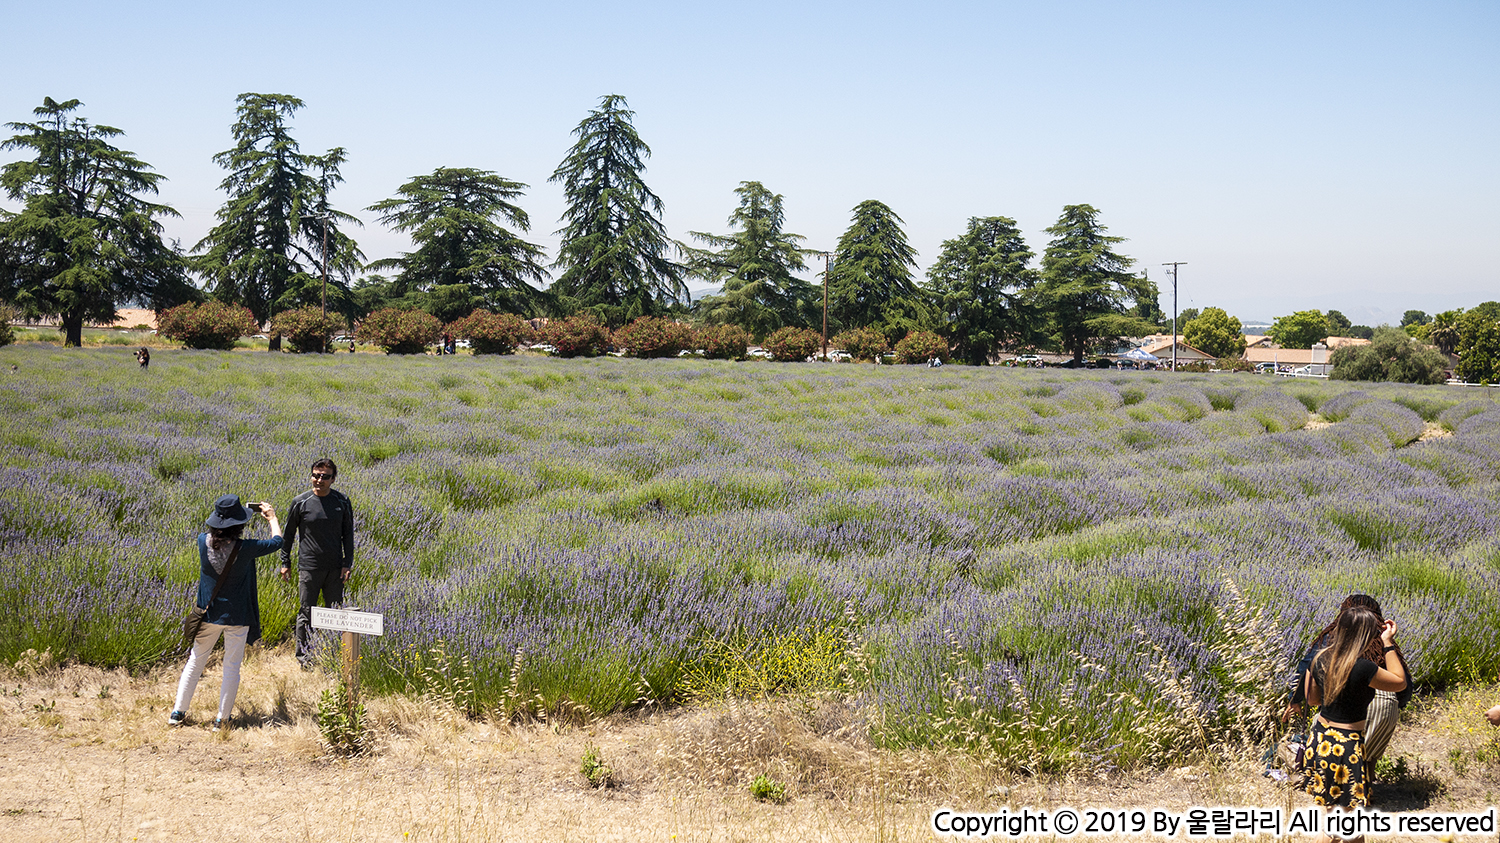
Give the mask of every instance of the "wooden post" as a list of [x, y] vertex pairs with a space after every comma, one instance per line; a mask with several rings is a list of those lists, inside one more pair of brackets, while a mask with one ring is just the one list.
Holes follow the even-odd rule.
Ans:
[[359, 694], [359, 634], [349, 631], [343, 631], [342, 636], [341, 656], [343, 680], [348, 690], [351, 713], [358, 706]]

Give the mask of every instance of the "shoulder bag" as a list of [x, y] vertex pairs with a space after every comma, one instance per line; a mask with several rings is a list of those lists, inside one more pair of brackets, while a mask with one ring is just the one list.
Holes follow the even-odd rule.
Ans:
[[[205, 620], [207, 608], [196, 606], [196, 600], [182, 623], [182, 631], [184, 643], [184, 649], [190, 649], [197, 637]], [[224, 571], [219, 574], [208, 605], [212, 606], [235, 564], [242, 542], [237, 542], [225, 566]]]

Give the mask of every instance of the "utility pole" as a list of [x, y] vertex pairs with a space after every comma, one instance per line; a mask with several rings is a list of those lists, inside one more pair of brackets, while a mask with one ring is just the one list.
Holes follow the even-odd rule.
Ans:
[[328, 234], [327, 217], [326, 212], [322, 219], [323, 236], [322, 253], [322, 314], [323, 320], [326, 324], [326, 292], [328, 273], [328, 255], [327, 251], [328, 239]]
[[828, 358], [828, 285], [831, 266], [832, 253], [825, 251], [818, 253], [825, 258], [825, 270], [823, 282], [822, 344], [822, 356], [825, 363]]
[[327, 170], [322, 173], [321, 184], [321, 194], [319, 204], [320, 217], [322, 224], [322, 282], [321, 286], [322, 312], [322, 326], [325, 331], [322, 351], [327, 353], [330, 349], [330, 336], [326, 333], [327, 323], [327, 286], [329, 257], [328, 252], [328, 223], [331, 212], [328, 205], [328, 187]]
[[1185, 262], [1166, 262], [1161, 265], [1171, 267], [1173, 294], [1172, 343], [1172, 371], [1177, 371], [1177, 353], [1178, 331], [1177, 325], [1178, 307], [1178, 298], [1177, 294], [1178, 284], [1178, 267], [1187, 263]]

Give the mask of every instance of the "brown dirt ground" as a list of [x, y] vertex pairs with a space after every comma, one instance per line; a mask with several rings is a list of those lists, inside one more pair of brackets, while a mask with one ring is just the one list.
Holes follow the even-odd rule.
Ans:
[[[936, 807], [993, 812], [1005, 808], [1102, 808], [1218, 806], [1304, 807], [1309, 800], [1261, 776], [1257, 762], [1220, 762], [1153, 773], [1098, 778], [1010, 779], [986, 775], [962, 758], [877, 751], [859, 741], [857, 728], [806, 730], [793, 724], [808, 719], [779, 704], [749, 708], [704, 707], [612, 717], [586, 725], [472, 723], [415, 698], [382, 698], [367, 701], [379, 735], [377, 752], [364, 758], [337, 761], [323, 751], [314, 720], [317, 700], [333, 680], [321, 673], [304, 673], [286, 652], [252, 649], [245, 665], [234, 729], [216, 734], [207, 725], [218, 697], [219, 667], [211, 665], [193, 703], [188, 727], [165, 726], [179, 667], [140, 676], [81, 667], [0, 674], [0, 840], [7, 841], [367, 841], [874, 841], [935, 840], [929, 820]], [[1408, 777], [1375, 788], [1375, 807], [1387, 811], [1483, 811], [1500, 791], [1500, 736], [1481, 717], [1500, 687], [1470, 688], [1411, 707], [1388, 755], [1407, 758]], [[788, 782], [790, 801], [783, 806], [755, 801], [745, 784], [758, 771]], [[614, 768], [615, 787], [589, 788], [578, 769], [588, 745]]]

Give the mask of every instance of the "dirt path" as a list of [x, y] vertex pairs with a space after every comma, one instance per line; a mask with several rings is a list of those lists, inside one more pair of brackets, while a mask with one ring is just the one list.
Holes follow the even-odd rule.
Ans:
[[[951, 758], [876, 752], [849, 739], [780, 731], [775, 712], [759, 715], [699, 709], [614, 718], [588, 726], [514, 725], [467, 722], [410, 699], [371, 700], [371, 717], [380, 724], [379, 749], [373, 756], [347, 761], [329, 759], [319, 743], [313, 712], [327, 677], [302, 671], [284, 654], [255, 652], [246, 664], [236, 728], [216, 734], [206, 726], [218, 688], [217, 668], [211, 667], [190, 713], [194, 722], [177, 730], [165, 726], [175, 672], [139, 677], [78, 667], [6, 679], [0, 701], [0, 841], [366, 841], [930, 841], [932, 811], [943, 806], [982, 812], [1032, 807], [1163, 808], [1181, 812], [1193, 805], [1294, 809], [1308, 801], [1259, 775], [1259, 767], [1183, 768], [1143, 777], [1087, 780], [995, 782]], [[1459, 694], [1409, 715], [1390, 752], [1407, 759], [1407, 776], [1376, 789], [1376, 807], [1388, 811], [1483, 811], [1500, 789], [1500, 738], [1475, 722], [1493, 688]], [[784, 806], [755, 801], [744, 786], [756, 769], [788, 782], [791, 800]], [[612, 768], [617, 787], [591, 789], [579, 771], [580, 758], [591, 745]], [[1436, 836], [1379, 839], [1439, 840]]]

